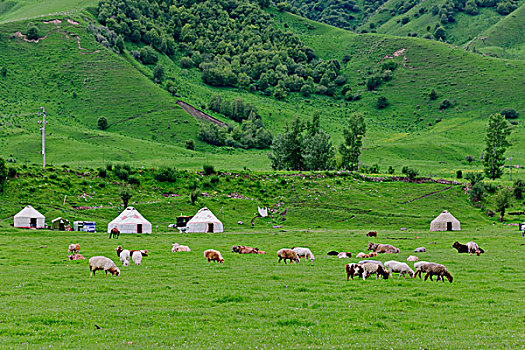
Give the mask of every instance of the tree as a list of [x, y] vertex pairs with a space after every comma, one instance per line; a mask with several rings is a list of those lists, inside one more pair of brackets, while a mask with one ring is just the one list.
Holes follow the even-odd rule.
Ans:
[[495, 198], [496, 212], [500, 213], [499, 221], [502, 222], [505, 214], [506, 208], [510, 207], [511, 196], [512, 198], [512, 192], [507, 188], [503, 188], [497, 193]]
[[429, 95], [429, 99], [432, 101], [437, 99], [438, 96], [436, 91], [434, 90], [436, 89], [432, 89]]
[[105, 130], [108, 126], [108, 122], [106, 118], [102, 116], [102, 117], [99, 118], [97, 123], [100, 130]]
[[514, 197], [519, 200], [523, 199], [523, 192], [525, 192], [525, 181], [524, 181], [520, 179], [514, 181], [514, 188], [513, 193], [514, 191]]
[[33, 23], [29, 23], [27, 27], [27, 39], [31, 40], [35, 40], [39, 38], [39, 31], [37, 26]]
[[395, 169], [391, 166], [390, 165], [387, 171], [388, 174], [393, 175], [395, 171]]
[[340, 152], [342, 156], [342, 167], [352, 171], [358, 171], [359, 157], [361, 153], [362, 139], [366, 133], [366, 125], [363, 113], [354, 113], [350, 116], [349, 127], [344, 130], [344, 138], [345, 142], [340, 146]]
[[0, 193], [4, 191], [3, 190], [7, 181], [8, 171], [5, 160], [2, 158], [0, 158]]
[[471, 189], [469, 193], [470, 197], [470, 200], [475, 203], [481, 201], [484, 195], [485, 189], [485, 185], [481, 182], [477, 182]]
[[507, 139], [511, 132], [509, 124], [501, 114], [492, 114], [489, 118], [489, 122], [487, 128], [487, 133], [485, 139], [486, 144], [483, 161], [485, 174], [492, 180], [501, 177], [503, 172], [502, 167], [504, 165], [505, 159], [504, 153], [510, 145]]
[[159, 64], [154, 68], [153, 73], [153, 77], [155, 82], [157, 83], [161, 83], [165, 78], [165, 72], [163, 66], [160, 64]]
[[470, 182], [472, 188], [473, 187], [478, 183], [483, 181], [484, 177], [483, 174], [479, 173], [467, 173], [464, 177], [466, 180]]
[[377, 100], [377, 107], [378, 109], [382, 109], [386, 108], [389, 104], [389, 103], [386, 97], [382, 96], [379, 96]]
[[471, 155], [467, 155], [465, 158], [465, 159], [469, 164], [470, 165], [473, 160], [474, 162], [474, 157]]
[[115, 43], [115, 45], [121, 54], [122, 52], [123, 54], [125, 47], [124, 41], [121, 35], [119, 35], [116, 40]]
[[293, 121], [291, 125], [285, 125], [285, 133], [277, 135], [277, 136], [273, 142], [271, 149], [273, 151], [269, 155], [273, 169], [278, 170], [286, 169], [291, 170], [304, 170], [304, 162], [302, 154], [303, 135], [302, 133], [304, 126], [297, 116]]
[[134, 196], [132, 194], [128, 188], [123, 188], [120, 194], [120, 196], [125, 208], [127, 208], [129, 200]]
[[303, 154], [305, 170], [328, 170], [333, 168], [334, 164], [335, 151], [331, 141], [330, 134], [321, 129], [312, 134], [307, 134], [304, 140]]
[[169, 80], [166, 84], [166, 88], [169, 93], [173, 96], [175, 96], [177, 92], [177, 87], [176, 83], [171, 80]]
[[437, 28], [434, 33], [434, 37], [438, 40], [444, 40], [446, 37], [446, 33], [445, 29], [441, 26]]

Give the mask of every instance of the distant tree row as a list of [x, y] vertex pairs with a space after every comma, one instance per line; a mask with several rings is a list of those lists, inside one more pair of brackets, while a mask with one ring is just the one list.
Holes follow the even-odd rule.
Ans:
[[295, 35], [278, 27], [271, 18], [260, 6], [268, 6], [268, 1], [242, 0], [219, 1], [213, 0], [198, 1], [194, 0], [129, 0], [124, 2], [117, 0], [104, 0], [99, 2], [97, 9], [98, 20], [107, 28], [120, 36], [127, 41], [146, 45], [147, 49], [142, 49], [134, 54], [143, 64], [154, 64], [156, 60], [151, 49], [173, 57], [177, 51], [183, 56], [179, 63], [185, 68], [195, 67], [201, 69], [203, 82], [215, 86], [234, 86], [253, 91], [259, 91], [279, 99], [285, 98], [288, 92], [300, 91], [304, 93], [333, 94], [337, 86], [346, 82], [340, 71], [340, 63], [336, 60], [325, 61], [318, 58], [313, 50], [307, 46]]
[[214, 94], [210, 99], [208, 106], [209, 109], [217, 113], [220, 113], [229, 118], [237, 122], [240, 122], [247, 119], [251, 117], [257, 118], [258, 114], [257, 112], [257, 108], [249, 103], [245, 103], [243, 99], [239, 96], [232, 101], [221, 98], [223, 97], [219, 94]]
[[270, 131], [264, 128], [261, 118], [252, 114], [248, 119], [242, 121], [240, 125], [223, 127], [213, 123], [202, 124], [198, 137], [203, 141], [212, 145], [219, 146], [224, 146], [248, 149], [252, 148], [261, 149], [266, 149], [272, 144], [273, 136]]

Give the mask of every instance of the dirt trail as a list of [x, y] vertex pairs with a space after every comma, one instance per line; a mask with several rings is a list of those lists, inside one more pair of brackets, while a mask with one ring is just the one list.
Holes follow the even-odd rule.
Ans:
[[181, 107], [188, 113], [194, 117], [197, 118], [204, 119], [204, 120], [212, 122], [220, 126], [227, 126], [227, 124], [203, 112], [190, 105], [187, 103], [181, 101], [177, 101], [177, 104]]
[[424, 198], [434, 195], [438, 193], [446, 191], [451, 189], [454, 186], [449, 186], [449, 187], [442, 189], [441, 190], [432, 192], [422, 196], [418, 197], [414, 199], [403, 202], [402, 204], [406, 204], [412, 202], [423, 199]]

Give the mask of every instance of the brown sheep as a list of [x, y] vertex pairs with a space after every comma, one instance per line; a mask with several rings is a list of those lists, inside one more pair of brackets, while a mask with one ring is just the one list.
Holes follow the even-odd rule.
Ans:
[[370, 242], [368, 246], [368, 251], [373, 251], [377, 253], [399, 253], [399, 249], [389, 244], [380, 244], [372, 243]]
[[71, 260], [85, 260], [85, 257], [84, 257], [80, 254], [75, 253], [75, 254], [68, 256], [68, 259]]
[[220, 252], [216, 250], [211, 249], [204, 251], [204, 256], [207, 260], [208, 262], [215, 261], [219, 262], [220, 263], [224, 263], [224, 260]]
[[358, 264], [354, 263], [350, 263], [345, 266], [345, 268], [347, 275], [347, 281], [348, 281], [350, 277], [353, 281], [353, 277], [356, 276], [362, 276], [362, 275], [364, 271], [362, 266]]
[[233, 246], [232, 249], [232, 253], [247, 254], [258, 254], [258, 248], [254, 248], [247, 246]]
[[376, 278], [377, 280], [380, 274], [384, 279], [388, 279], [390, 275], [389, 271], [385, 269], [382, 265], [375, 263], [369, 263], [367, 262], [362, 265], [364, 272], [363, 270], [362, 277], [364, 281], [367, 277], [368, 277], [373, 274], [376, 274]]
[[286, 260], [290, 260], [290, 262], [295, 261], [297, 264], [300, 261], [298, 256], [297, 253], [290, 249], [287, 249], [283, 248], [278, 251], [277, 254], [279, 258], [279, 262], [284, 259], [284, 263], [286, 264]]
[[432, 276], [435, 275], [437, 276], [437, 280], [438, 282], [441, 278], [444, 284], [444, 277], [446, 277], [449, 281], [451, 283], [453, 282], [453, 278], [451, 274], [449, 272], [444, 265], [440, 264], [426, 264], [428, 265], [423, 265], [423, 269], [426, 270], [426, 274], [424, 280], [426, 281], [429, 276], [431, 281], [432, 281]]
[[371, 231], [367, 233], [366, 236], [369, 237], [377, 237], [377, 232], [375, 231]]

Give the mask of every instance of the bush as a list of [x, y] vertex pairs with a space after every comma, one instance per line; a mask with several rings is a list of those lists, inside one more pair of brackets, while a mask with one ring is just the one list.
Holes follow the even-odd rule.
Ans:
[[175, 96], [178, 90], [177, 86], [174, 81], [169, 80], [166, 84], [166, 88], [169, 93], [173, 96]]
[[389, 104], [389, 103], [386, 97], [382, 96], [379, 96], [377, 100], [377, 107], [378, 109], [382, 109], [386, 108]]
[[153, 73], [153, 78], [155, 83], [160, 83], [164, 81], [165, 77], [165, 72], [163, 66], [160, 64], [159, 64], [154, 68]]
[[189, 150], [195, 150], [195, 144], [194, 140], [190, 139], [188, 140], [186, 140], [185, 144], [185, 148]]
[[158, 59], [158, 55], [157, 54], [153, 48], [149, 46], [144, 46], [146, 47], [141, 48], [139, 52], [140, 56], [140, 60], [143, 64], [147, 65], [151, 65], [157, 63]]
[[114, 170], [114, 174], [120, 179], [125, 181], [128, 180], [129, 175], [129, 171], [120, 167], [115, 167]]
[[33, 23], [29, 23], [27, 27], [27, 39], [31, 40], [35, 40], [39, 38], [39, 31], [37, 26]]
[[139, 186], [141, 182], [139, 177], [137, 176], [130, 176], [128, 179], [128, 183], [132, 185], [136, 185]]
[[177, 174], [174, 168], [164, 168], [157, 171], [154, 176], [154, 179], [160, 182], [176, 182], [177, 180]]
[[514, 185], [513, 193], [516, 199], [520, 200], [523, 199], [523, 192], [525, 192], [525, 181], [518, 179], [519, 180], [515, 180]]
[[380, 172], [380, 168], [378, 164], [376, 163], [369, 167], [368, 171], [370, 172], [368, 173], [374, 174], [378, 174]]
[[501, 111], [501, 115], [505, 117], [507, 119], [514, 119], [518, 118], [519, 114], [514, 109], [510, 108], [507, 108]]
[[192, 205], [195, 205], [195, 203], [200, 195], [201, 195], [200, 191], [198, 189], [194, 189], [190, 194], [190, 200]]
[[219, 183], [220, 179], [218, 176], [215, 176], [211, 177], [210, 181], [212, 184], [216, 184]]
[[216, 173], [215, 169], [214, 169], [213, 165], [203, 165], [203, 170], [205, 175], [211, 175]]
[[182, 68], [189, 68], [193, 67], [194, 62], [193, 61], [191, 58], [187, 57], [182, 57], [180, 61], [180, 64]]
[[484, 179], [484, 175], [480, 173], [474, 174], [476, 173], [467, 173], [464, 178], [468, 181], [470, 182], [472, 187], [477, 183], [482, 181]]
[[102, 117], [99, 118], [97, 123], [98, 127], [100, 130], [104, 130], [107, 129], [108, 125], [108, 123], [107, 118], [106, 118], [102, 116]]
[[436, 91], [433, 88], [429, 94], [429, 98], [431, 101], [436, 100], [438, 96]]
[[395, 171], [395, 169], [391, 166], [390, 165], [387, 171], [388, 174], [393, 175]]
[[102, 178], [106, 178], [107, 174], [107, 170], [103, 168], [99, 168], [98, 171], [98, 176]]
[[2, 77], [6, 77], [7, 73], [7, 68], [4, 66], [2, 66], [0, 70], [0, 74]]
[[471, 189], [469, 194], [471, 202], [477, 202], [481, 201], [484, 195], [485, 189], [485, 187], [483, 183], [481, 182], [477, 182]]
[[414, 179], [418, 176], [419, 173], [418, 170], [404, 166], [402, 169], [402, 173], [406, 175], [409, 179], [413, 180]]
[[17, 172], [16, 168], [10, 167], [8, 169], [8, 177], [11, 178], [11, 179], [16, 177], [17, 176]]
[[107, 163], [109, 164], [106, 164], [106, 170], [108, 171], [112, 171], [113, 167], [111, 163]]
[[461, 170], [457, 170], [456, 174], [456, 178], [461, 179], [462, 177], [462, 172]]
[[377, 76], [371, 76], [367, 81], [367, 87], [369, 91], [375, 90], [379, 86], [381, 82], [381, 78]]
[[440, 107], [441, 110], [446, 109], [452, 106], [452, 104], [448, 99], [444, 99], [441, 104]]

